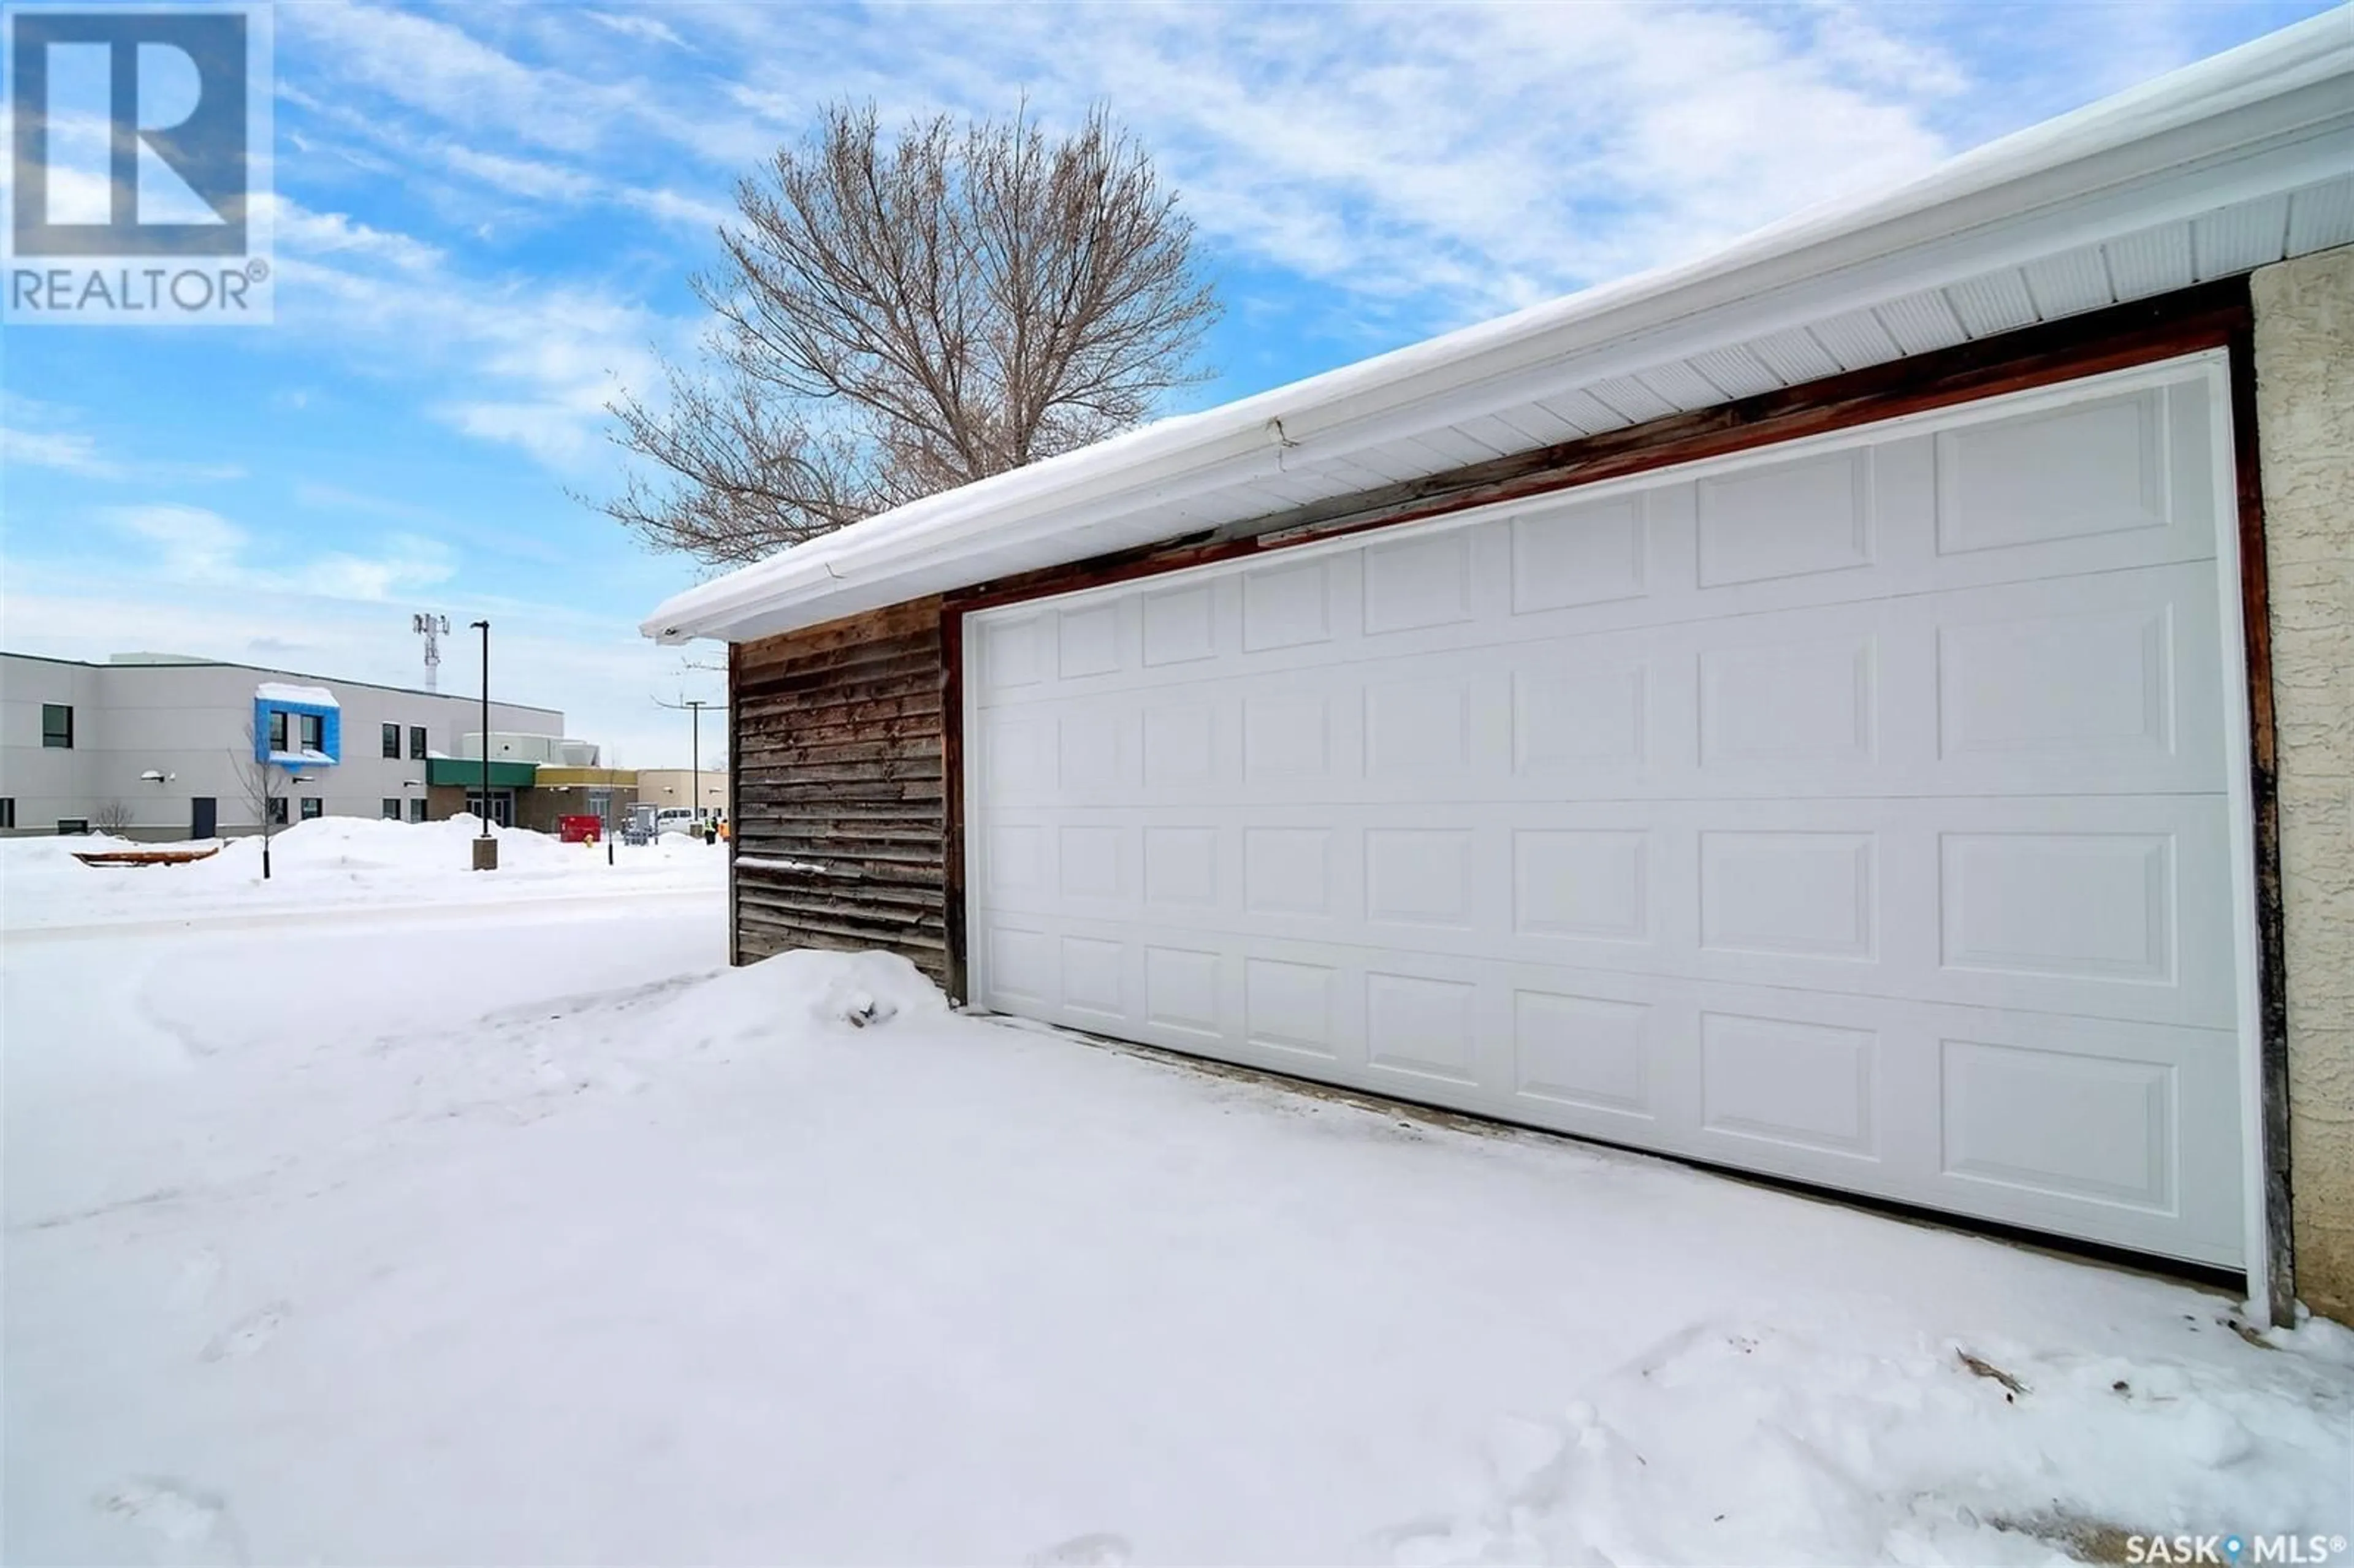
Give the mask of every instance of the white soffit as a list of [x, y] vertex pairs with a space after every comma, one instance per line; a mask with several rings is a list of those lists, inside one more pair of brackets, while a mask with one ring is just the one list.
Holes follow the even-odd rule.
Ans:
[[1896, 190], [1804, 213], [1704, 259], [1596, 288], [1200, 413], [1166, 419], [1082, 450], [915, 502], [686, 590], [658, 608], [641, 629], [657, 641], [745, 640], [1354, 493], [1388, 480], [1435, 474], [1494, 455], [1590, 435], [2189, 286], [2354, 240], [2354, 6], [2343, 6], [2156, 81], [1976, 150]]

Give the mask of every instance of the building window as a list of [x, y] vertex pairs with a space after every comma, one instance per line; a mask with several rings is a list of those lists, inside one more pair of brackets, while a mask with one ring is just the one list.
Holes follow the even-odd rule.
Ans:
[[380, 815], [385, 820], [398, 821], [401, 816], [401, 801], [396, 798], [382, 798]]
[[16, 825], [16, 802], [14, 798], [0, 798], [0, 830], [14, 830]]
[[313, 714], [300, 715], [300, 732], [302, 748], [307, 752], [323, 752], [323, 716]]
[[58, 819], [57, 825], [57, 832], [61, 836], [88, 835], [91, 830], [88, 819]]
[[386, 723], [381, 726], [382, 756], [386, 758], [398, 759], [400, 756], [401, 726], [396, 723]]
[[267, 821], [270, 825], [283, 826], [288, 822], [289, 817], [286, 798], [282, 796], [272, 796], [268, 800]]
[[424, 760], [427, 757], [427, 731], [424, 726], [413, 726], [408, 729], [409, 758], [416, 760]]
[[73, 709], [69, 705], [44, 704], [42, 707], [42, 746], [47, 748], [72, 748], [74, 744]]
[[288, 715], [281, 711], [272, 711], [269, 716], [269, 750], [277, 753], [283, 753], [288, 750]]
[[323, 815], [323, 800], [316, 797], [302, 797], [300, 803], [300, 814], [302, 821], [309, 821], [318, 819]]
[[427, 800], [421, 798], [408, 800], [408, 821], [413, 823], [421, 823], [427, 821]]

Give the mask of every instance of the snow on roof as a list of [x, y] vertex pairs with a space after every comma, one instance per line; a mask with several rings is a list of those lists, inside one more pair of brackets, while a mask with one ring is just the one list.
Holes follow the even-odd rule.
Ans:
[[256, 696], [260, 701], [329, 708], [339, 708], [339, 703], [334, 694], [325, 687], [270, 682], [264, 682], [256, 686]]
[[1704, 259], [1601, 286], [1200, 413], [1168, 418], [1069, 453], [912, 502], [688, 589], [660, 605], [641, 630], [662, 642], [758, 637], [1030, 570], [1263, 517], [1410, 479], [2191, 285], [2354, 239], [2354, 28], [2342, 6], [2138, 88], [1966, 154], [1905, 185], [1801, 213]]

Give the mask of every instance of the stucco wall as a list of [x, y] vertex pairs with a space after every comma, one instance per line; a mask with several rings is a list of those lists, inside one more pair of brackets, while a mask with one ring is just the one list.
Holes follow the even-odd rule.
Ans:
[[[259, 810], [245, 785], [255, 687], [263, 681], [326, 685], [342, 705], [342, 760], [334, 769], [320, 769], [313, 783], [288, 789], [290, 800], [315, 794], [328, 815], [376, 818], [385, 799], [409, 800], [421, 794], [425, 765], [408, 757], [409, 728], [423, 727], [430, 748], [453, 754], [463, 734], [481, 727], [478, 702], [464, 692], [429, 694], [253, 667], [187, 662], [91, 664], [0, 653], [0, 798], [15, 799], [19, 832], [48, 833], [61, 818], [92, 818], [109, 802], [121, 801], [133, 811], [129, 836], [154, 840], [185, 839], [193, 830], [196, 800], [214, 800], [217, 832], [233, 835], [259, 829]], [[493, 703], [493, 727], [525, 733], [561, 732], [561, 712]], [[73, 748], [44, 748], [40, 743], [40, 705], [68, 702], [75, 707]], [[398, 758], [382, 757], [380, 726], [398, 725]]]
[[2259, 428], [2271, 606], [2285, 926], [2296, 1267], [2298, 1296], [2317, 1311], [2354, 1322], [2354, 246], [2274, 265], [2253, 275]]

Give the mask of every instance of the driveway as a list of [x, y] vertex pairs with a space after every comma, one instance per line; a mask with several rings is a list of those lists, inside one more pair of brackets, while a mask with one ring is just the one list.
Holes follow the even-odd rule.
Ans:
[[1468, 1131], [948, 1012], [903, 964], [801, 955], [717, 973], [721, 911], [663, 896], [294, 926], [196, 920], [175, 934], [12, 939], [5, 954], [5, 1557], [14, 1562], [620, 1563], [2049, 1562], [2057, 1552], [2118, 1552], [2135, 1531], [2348, 1533], [2354, 1459], [2354, 1337], [2328, 1326], [2253, 1337], [2221, 1296], [1540, 1137]]

